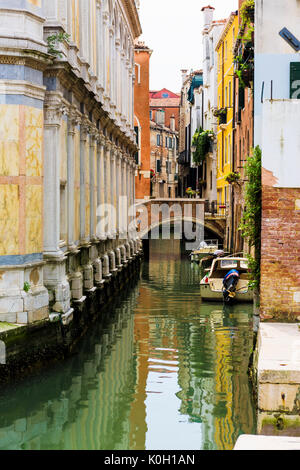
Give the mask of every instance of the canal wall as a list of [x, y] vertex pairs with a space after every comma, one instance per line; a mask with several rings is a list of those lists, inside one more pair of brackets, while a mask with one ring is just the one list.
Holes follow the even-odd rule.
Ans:
[[85, 334], [92, 323], [100, 320], [104, 310], [124, 291], [135, 283], [139, 277], [142, 257], [142, 250], [130, 257], [127, 263], [105, 278], [98, 288], [87, 294], [84, 302], [72, 302], [72, 314], [64, 318], [58, 314], [53, 314], [46, 319], [23, 325], [0, 323], [0, 384], [9, 383], [23, 378], [52, 362], [64, 360], [73, 350], [79, 340]]
[[257, 433], [263, 435], [300, 436], [300, 337], [299, 324], [293, 323], [281, 323], [261, 322], [259, 328], [253, 359], [252, 379], [256, 396], [257, 410]]

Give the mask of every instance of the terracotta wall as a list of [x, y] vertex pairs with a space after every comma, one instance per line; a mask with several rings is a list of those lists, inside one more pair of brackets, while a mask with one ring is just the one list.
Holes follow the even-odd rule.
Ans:
[[136, 199], [142, 199], [146, 197], [150, 197], [150, 117], [149, 94], [149, 67], [151, 51], [147, 48], [143, 50], [135, 50], [135, 63], [140, 65], [140, 69], [139, 74], [136, 66], [136, 78], [134, 90], [134, 101], [135, 127], [139, 124], [141, 133], [140, 142], [141, 153], [140, 154], [140, 166], [137, 172], [135, 181]]

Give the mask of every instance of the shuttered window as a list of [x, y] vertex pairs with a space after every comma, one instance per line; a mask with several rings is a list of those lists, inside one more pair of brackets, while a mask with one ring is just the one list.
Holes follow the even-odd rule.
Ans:
[[293, 99], [300, 99], [300, 62], [292, 62], [290, 65], [290, 98]]

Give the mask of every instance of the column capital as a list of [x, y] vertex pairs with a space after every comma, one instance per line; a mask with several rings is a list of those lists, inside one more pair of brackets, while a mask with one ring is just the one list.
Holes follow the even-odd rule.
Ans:
[[105, 150], [110, 151], [111, 151], [112, 143], [109, 139], [108, 137], [104, 137], [105, 140], [104, 143]]
[[53, 101], [51, 102], [45, 103], [44, 109], [44, 113], [45, 125], [60, 126], [61, 124], [61, 120], [63, 115], [67, 115], [68, 113], [68, 108], [60, 102], [59, 101], [55, 102]]
[[69, 111], [68, 118], [68, 122], [70, 126], [69, 133], [73, 133], [74, 132], [74, 128], [81, 124], [81, 117], [75, 106], [74, 107], [72, 106]]
[[84, 117], [82, 117], [80, 124], [80, 140], [85, 141], [87, 140], [87, 137], [89, 133], [90, 128], [90, 124], [89, 121], [85, 115]]
[[98, 131], [97, 141], [98, 145], [99, 145], [103, 147], [105, 146], [105, 137], [103, 133]]

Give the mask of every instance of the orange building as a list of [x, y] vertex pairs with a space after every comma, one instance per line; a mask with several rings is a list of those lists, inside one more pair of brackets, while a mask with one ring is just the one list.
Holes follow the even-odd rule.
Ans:
[[136, 194], [135, 196], [137, 200], [146, 199], [150, 197], [150, 117], [149, 94], [149, 73], [150, 59], [152, 52], [143, 42], [137, 41], [135, 44], [135, 77], [136, 75], [134, 91], [134, 124], [137, 137], [137, 142], [139, 149], [138, 153], [136, 155], [136, 160], [138, 167], [135, 182], [135, 188]]

